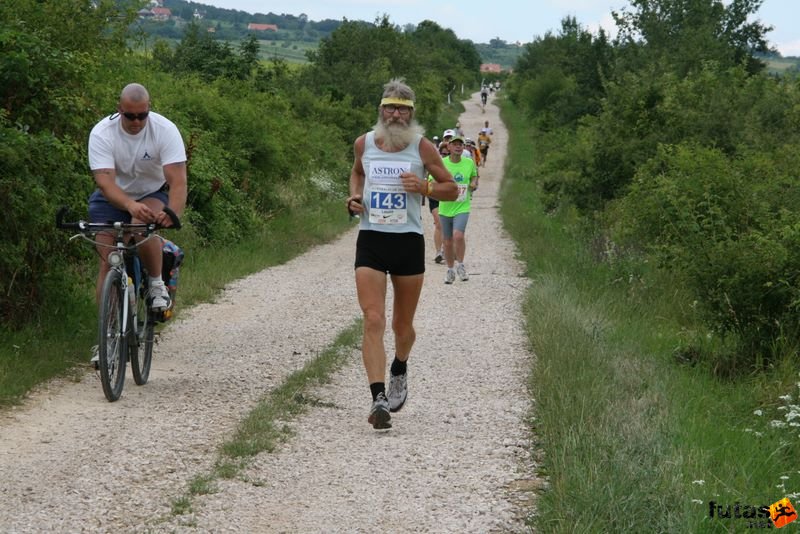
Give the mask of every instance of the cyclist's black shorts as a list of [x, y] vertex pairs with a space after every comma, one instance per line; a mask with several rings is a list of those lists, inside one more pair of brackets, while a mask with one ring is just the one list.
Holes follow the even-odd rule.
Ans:
[[424, 237], [417, 233], [392, 233], [369, 230], [360, 230], [357, 240], [356, 249], [355, 268], [366, 267], [394, 275], [405, 276], [423, 274], [425, 270], [424, 251], [425, 253]]

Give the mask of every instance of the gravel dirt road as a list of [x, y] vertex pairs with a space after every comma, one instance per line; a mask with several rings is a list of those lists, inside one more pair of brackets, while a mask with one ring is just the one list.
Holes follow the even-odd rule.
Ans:
[[[258, 400], [321, 351], [360, 315], [352, 277], [356, 228], [330, 244], [316, 248], [290, 262], [232, 283], [216, 301], [186, 310], [161, 334], [149, 383], [138, 388], [129, 377], [121, 400], [108, 404], [93, 372], [87, 371], [80, 381], [57, 380], [40, 388], [21, 406], [0, 412], [0, 532], [292, 532], [527, 532], [523, 518], [533, 512], [536, 481], [530, 459], [530, 436], [525, 421], [531, 407], [525, 384], [532, 356], [527, 349], [521, 313], [522, 298], [528, 283], [498, 216], [497, 203], [508, 135], [491, 100], [483, 113], [475, 93], [460, 120], [466, 136], [474, 139], [487, 119], [495, 133], [467, 229], [466, 263], [471, 280], [444, 285], [444, 267], [433, 262], [432, 219], [424, 209], [428, 248], [425, 285], [415, 322], [418, 338], [409, 362], [409, 401], [393, 418], [393, 429], [376, 433], [366, 421], [371, 398], [358, 351], [328, 384], [313, 393], [321, 402], [291, 424], [297, 434], [276, 451], [258, 455], [238, 478], [218, 481], [216, 493], [195, 497], [190, 514], [171, 515], [171, 501], [185, 494], [188, 481], [211, 470], [219, 447]], [[394, 345], [387, 332], [387, 351]]]

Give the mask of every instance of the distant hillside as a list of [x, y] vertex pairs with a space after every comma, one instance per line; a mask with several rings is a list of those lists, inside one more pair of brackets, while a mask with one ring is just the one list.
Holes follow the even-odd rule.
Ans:
[[800, 57], [782, 57], [776, 55], [772, 56], [764, 56], [760, 58], [766, 62], [768, 71], [777, 74], [782, 74], [793, 73], [796, 77], [800, 72]]
[[[217, 39], [227, 41], [238, 42], [254, 32], [261, 43], [262, 57], [281, 57], [291, 62], [305, 62], [305, 50], [316, 48], [320, 40], [328, 36], [340, 26], [343, 21], [328, 19], [320, 21], [309, 20], [305, 14], [294, 15], [269, 13], [259, 13], [253, 14], [240, 10], [216, 7], [196, 2], [181, 0], [162, 0], [162, 5], [170, 10], [172, 16], [167, 20], [156, 20], [141, 18], [137, 23], [137, 32], [173, 41], [181, 39], [186, 25], [192, 22], [206, 28]], [[524, 48], [498, 39], [493, 39], [489, 44], [474, 44], [483, 63], [497, 63], [505, 70], [512, 68]], [[266, 30], [254, 31], [247, 29], [250, 23], [276, 25], [278, 30]]]
[[513, 44], [509, 44], [502, 40], [498, 39], [492, 39], [489, 44], [474, 44], [481, 58], [483, 63], [494, 63], [498, 64], [505, 70], [513, 69], [519, 57], [523, 54], [525, 49], [524, 45]]

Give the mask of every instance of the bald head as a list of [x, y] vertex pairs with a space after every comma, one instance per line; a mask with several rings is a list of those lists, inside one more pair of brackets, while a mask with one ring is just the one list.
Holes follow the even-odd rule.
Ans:
[[120, 101], [124, 101], [134, 103], [140, 103], [142, 102], [149, 103], [149, 94], [147, 90], [143, 85], [136, 83], [132, 83], [125, 86], [122, 91], [120, 97]]

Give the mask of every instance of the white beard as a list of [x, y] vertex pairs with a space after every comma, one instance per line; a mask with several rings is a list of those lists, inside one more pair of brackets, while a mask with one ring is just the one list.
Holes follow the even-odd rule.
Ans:
[[403, 150], [412, 143], [417, 135], [424, 135], [423, 127], [412, 118], [408, 125], [400, 123], [386, 123], [380, 119], [373, 127], [376, 139], [380, 140], [382, 149], [390, 152]]

